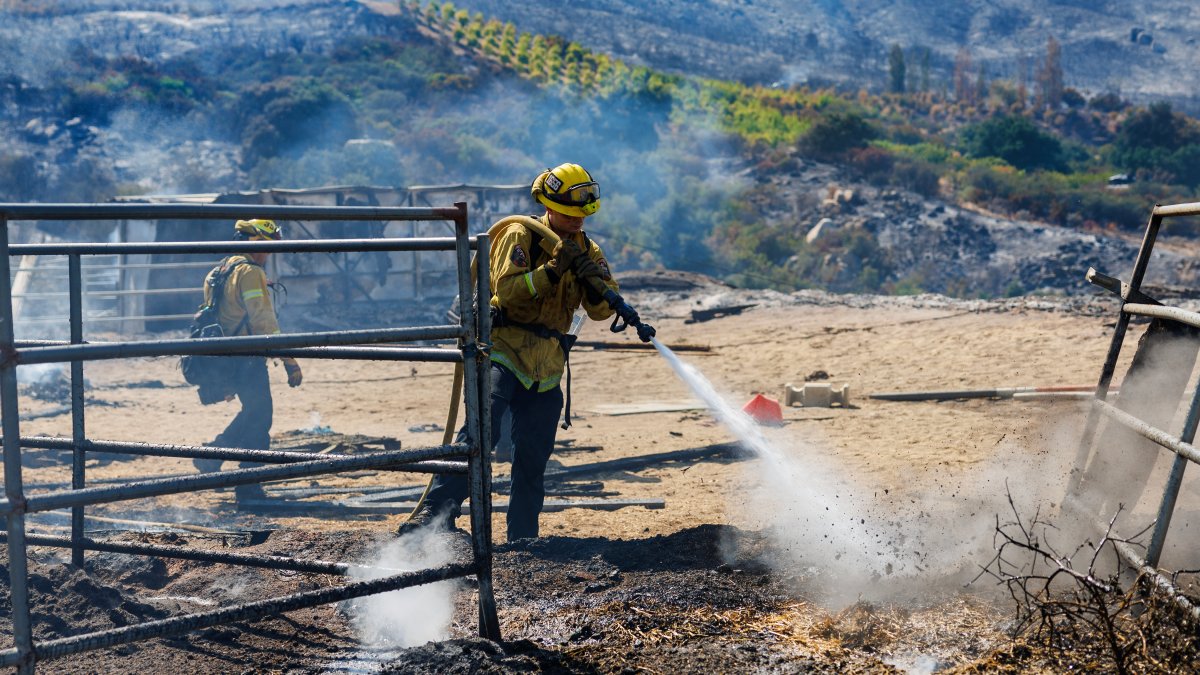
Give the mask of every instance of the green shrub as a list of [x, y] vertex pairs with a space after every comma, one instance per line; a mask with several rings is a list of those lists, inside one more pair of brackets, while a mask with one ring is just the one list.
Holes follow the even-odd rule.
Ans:
[[940, 175], [934, 164], [917, 158], [902, 158], [896, 162], [891, 184], [927, 197], [933, 197], [938, 195], [940, 191]]
[[1200, 185], [1200, 125], [1184, 115], [1173, 111], [1170, 103], [1160, 102], [1131, 114], [1120, 126], [1112, 147], [1111, 158], [1114, 164], [1129, 172], [1141, 171], [1163, 182], [1176, 182], [1192, 187]]
[[963, 145], [968, 155], [979, 158], [986, 157], [995, 157], [1023, 170], [1047, 169], [1054, 170], [1065, 168], [1062, 145], [1058, 138], [1041, 130], [1025, 117], [1017, 116], [1002, 116], [967, 127], [962, 134]]
[[887, 185], [891, 179], [896, 162], [896, 155], [878, 146], [868, 146], [850, 151], [847, 157], [848, 163], [866, 180], [877, 185]]
[[800, 149], [822, 159], [835, 159], [853, 148], [861, 148], [880, 134], [859, 112], [831, 112], [822, 116], [815, 121], [800, 141]]
[[1051, 172], [1021, 173], [1006, 167], [979, 165], [970, 166], [963, 174], [963, 199], [987, 205], [996, 210], [1011, 213], [1025, 212], [1027, 216], [1060, 225], [1081, 224], [1135, 230], [1142, 227], [1153, 200], [1135, 193], [1107, 190], [1102, 180], [1090, 185], [1074, 185], [1070, 177]]
[[1129, 105], [1117, 94], [1112, 92], [1105, 92], [1094, 97], [1087, 102], [1088, 107], [1101, 112], [1116, 112], [1122, 110]]
[[322, 147], [338, 147], [358, 135], [358, 125], [355, 111], [348, 98], [328, 85], [314, 80], [296, 82], [281, 82], [259, 91], [245, 102], [247, 121], [243, 135], [244, 159], [252, 163], [264, 158], [301, 155], [308, 149]]
[[925, 292], [922, 286], [924, 282], [920, 275], [907, 276], [885, 287], [891, 294], [903, 296], [919, 295]]

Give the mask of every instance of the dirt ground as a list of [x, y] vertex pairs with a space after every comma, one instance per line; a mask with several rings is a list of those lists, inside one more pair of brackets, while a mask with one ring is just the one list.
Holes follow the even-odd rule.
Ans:
[[[989, 554], [961, 544], [993, 526], [1003, 502], [976, 498], [975, 491], [1034, 482], [1045, 497], [1060, 496], [1085, 408], [1075, 400], [987, 399], [908, 403], [869, 399], [876, 392], [1095, 384], [1108, 346], [1117, 304], [1105, 298], [956, 301], [934, 296], [899, 298], [739, 292], [714, 286], [671, 292], [632, 289], [628, 294], [665, 343], [706, 349], [678, 352], [738, 406], [758, 392], [779, 399], [786, 384], [817, 378], [851, 387], [848, 407], [784, 409], [785, 425], [769, 432], [774, 443], [822, 468], [811, 479], [835, 490], [831, 522], [841, 503], [902, 533], [909, 528], [952, 536], [896, 544], [889, 548], [941, 548], [896, 554], [910, 575], [849, 585], [855, 556], [822, 558], [810, 506], [764, 502], [763, 458], [729, 448], [702, 458], [578, 476], [551, 484], [548, 499], [662, 500], [661, 508], [572, 508], [542, 514], [540, 540], [505, 544], [503, 513], [496, 514], [496, 589], [504, 644], [473, 639], [476, 611], [470, 585], [458, 586], [447, 641], [406, 649], [362, 643], [343, 604], [43, 663], [43, 672], [151, 671], [206, 672], [668, 672], [905, 672], [981, 668], [1015, 659], [1004, 631], [1011, 609], [983, 584], [963, 588]], [[389, 540], [405, 514], [305, 514], [305, 506], [392, 487], [421, 485], [421, 475], [367, 472], [265, 486], [270, 497], [289, 500], [293, 514], [265, 515], [236, 510], [231, 489], [111, 504], [88, 511], [97, 536], [351, 562], [362, 561]], [[56, 637], [334, 584], [330, 578], [179, 561], [90, 554], [85, 570], [57, 563], [62, 552], [36, 548], [34, 595], [38, 637]], [[703, 410], [678, 410], [695, 398], [656, 352], [582, 347], [573, 353], [575, 424], [561, 439], [550, 469], [709, 446], [738, 440]], [[407, 448], [439, 443], [450, 394], [450, 366], [309, 360], [302, 388], [288, 389], [281, 367], [273, 366], [276, 441], [341, 434], [397, 439]], [[96, 439], [198, 444], [211, 440], [235, 412], [235, 403], [201, 407], [171, 358], [88, 362], [87, 435]], [[102, 456], [88, 461], [89, 482], [188, 473], [189, 460]], [[31, 494], [60, 488], [70, 477], [66, 453], [29, 452], [24, 475]], [[69, 413], [23, 421], [22, 434], [71, 435]], [[753, 303], [742, 313], [692, 323], [691, 310]], [[64, 535], [64, 517], [31, 517], [31, 532]], [[591, 323], [580, 340], [634, 343]], [[52, 412], [61, 402], [22, 399], [23, 415]], [[619, 405], [676, 410], [613, 415]], [[804, 515], [788, 526], [790, 507]], [[821, 486], [798, 485], [800, 497]]]

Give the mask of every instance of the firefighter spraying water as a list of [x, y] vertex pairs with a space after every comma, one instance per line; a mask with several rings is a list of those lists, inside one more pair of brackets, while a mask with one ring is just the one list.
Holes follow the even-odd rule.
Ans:
[[[507, 518], [507, 540], [538, 537], [538, 522], [544, 501], [544, 471], [553, 449], [560, 412], [564, 429], [570, 426], [570, 351], [576, 338], [572, 328], [577, 310], [582, 309], [591, 320], [613, 319], [610, 330], [617, 333], [632, 325], [643, 342], [654, 338], [655, 330], [623, 299], [601, 248], [583, 232], [584, 220], [600, 209], [600, 185], [582, 166], [568, 163], [541, 172], [532, 183], [531, 196], [546, 209], [542, 217], [513, 216], [500, 220], [488, 230], [492, 243], [489, 264], [492, 291], [491, 408], [493, 435], [500, 431], [505, 413], [511, 416], [512, 488]], [[401, 535], [427, 528], [450, 529], [468, 493], [468, 483], [463, 475], [436, 474], [414, 514], [398, 529]], [[455, 393], [447, 435], [454, 424]], [[492, 437], [487, 447], [495, 447], [497, 439]], [[560, 382], [566, 373], [565, 395]], [[465, 429], [459, 431], [460, 441], [465, 437]]]

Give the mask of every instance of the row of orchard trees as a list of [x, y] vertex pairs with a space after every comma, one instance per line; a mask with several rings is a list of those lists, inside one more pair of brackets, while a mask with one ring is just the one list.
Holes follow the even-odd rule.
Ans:
[[662, 94], [671, 86], [673, 79], [641, 66], [630, 67], [621, 61], [586, 49], [578, 44], [558, 37], [519, 33], [513, 23], [484, 18], [481, 13], [472, 14], [448, 1], [440, 3], [435, 0], [422, 7], [419, 0], [409, 0], [410, 10], [433, 27], [450, 36], [461, 46], [483, 54], [524, 76], [542, 83], [572, 88], [581, 94], [605, 96], [620, 92], [639, 91]]
[[854, 103], [831, 93], [752, 86], [734, 82], [672, 76], [643, 66], [631, 66], [620, 60], [588, 49], [557, 36], [533, 35], [519, 32], [513, 24], [492, 19], [457, 8], [450, 2], [408, 0], [410, 10], [433, 29], [452, 38], [458, 45], [482, 55], [542, 85], [562, 88], [582, 97], [627, 97], [670, 107], [676, 116], [702, 116], [711, 119], [721, 130], [733, 133], [748, 143], [772, 146], [797, 142], [826, 111], [859, 107]]
[[[633, 66], [557, 36], [532, 35], [518, 31], [515, 25], [457, 8], [452, 2], [407, 0], [414, 15], [455, 43], [545, 86], [558, 87], [582, 97], [628, 97], [650, 103], [672, 106], [677, 115], [701, 115], [711, 117], [719, 128], [750, 143], [775, 147], [800, 142], [816, 122], [829, 113], [853, 112], [870, 118], [889, 117], [912, 121], [925, 117], [936, 123], [940, 118], [970, 120], [998, 114], [1029, 114], [1028, 97], [1023, 79], [1017, 83], [989, 82], [982, 66], [975, 77], [970, 52], [962, 49], [955, 60], [953, 96], [933, 94], [930, 85], [930, 50], [915, 47], [908, 58], [898, 44], [893, 46], [889, 59], [889, 90], [898, 94], [921, 92], [919, 96], [906, 95], [884, 99], [860, 95], [856, 100], [830, 92], [801, 89], [778, 89], [732, 82], [672, 76], [641, 66]], [[1038, 69], [1033, 109], [1057, 110], [1063, 102], [1078, 106], [1078, 92], [1064, 88], [1060, 46], [1052, 37], [1048, 42], [1044, 63]], [[907, 67], [910, 60], [916, 64], [915, 72]]]

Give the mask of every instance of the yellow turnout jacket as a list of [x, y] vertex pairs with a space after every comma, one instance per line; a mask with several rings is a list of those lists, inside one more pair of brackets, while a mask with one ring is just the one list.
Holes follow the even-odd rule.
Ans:
[[[267, 335], [279, 333], [280, 330], [267, 283], [265, 271], [243, 254], [228, 257], [219, 269], [232, 269], [224, 284], [224, 293], [220, 304], [218, 321], [225, 335]], [[204, 291], [205, 304], [211, 302], [211, 287], [208, 280], [219, 270], [214, 270], [205, 278]]]
[[[509, 320], [529, 324], [538, 324], [561, 333], [568, 332], [575, 311], [582, 305], [591, 320], [604, 320], [615, 313], [606, 302], [592, 303], [588, 301], [580, 283], [572, 272], [566, 270], [557, 284], [552, 283], [544, 266], [551, 256], [534, 242], [542, 238], [519, 223], [514, 223], [497, 234], [491, 246], [490, 267], [492, 293], [491, 306], [500, 308]], [[538, 392], [547, 391], [557, 386], [563, 372], [565, 357], [558, 341], [550, 337], [541, 337], [526, 329], [514, 326], [493, 327], [493, 348], [491, 359], [512, 372], [527, 389], [536, 386]], [[579, 232], [572, 237], [605, 273], [607, 286], [615, 291], [618, 287], [599, 246]], [[547, 218], [543, 215], [541, 221], [549, 227]]]

